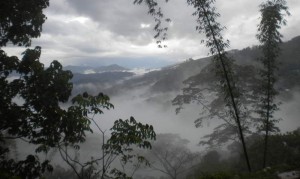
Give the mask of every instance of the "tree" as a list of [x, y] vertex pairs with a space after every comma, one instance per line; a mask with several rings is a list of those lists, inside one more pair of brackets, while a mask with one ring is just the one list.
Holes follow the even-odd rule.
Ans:
[[[245, 142], [243, 130], [241, 123], [241, 105], [239, 99], [241, 94], [236, 84], [237, 78], [232, 68], [233, 61], [228, 56], [225, 50], [229, 47], [229, 41], [224, 39], [222, 35], [222, 31], [226, 28], [221, 26], [222, 25], [215, 20], [221, 15], [215, 11], [216, 10], [214, 6], [215, 0], [187, 0], [188, 5], [192, 6], [197, 10], [192, 14], [197, 17], [197, 24], [196, 29], [199, 33], [203, 33], [206, 35], [206, 39], [205, 44], [210, 49], [210, 53], [214, 56], [214, 61], [216, 73], [218, 80], [218, 86], [221, 90], [226, 105], [226, 109], [231, 116], [235, 120], [238, 131], [239, 136], [242, 144], [245, 158], [248, 167], [249, 173], [251, 170]], [[134, 3], [138, 4], [145, 3], [148, 7], [148, 13], [153, 16], [157, 24], [154, 29], [158, 34], [154, 37], [158, 37], [165, 28], [159, 28], [161, 24], [161, 20], [163, 16], [157, 2], [155, 0], [147, 1], [139, 0], [135, 0]], [[165, 39], [164, 37], [161, 39]]]
[[180, 136], [173, 134], [160, 134], [156, 136], [158, 140], [153, 143], [153, 149], [149, 153], [147, 157], [150, 161], [150, 168], [161, 172], [173, 179], [182, 178], [192, 169], [197, 161], [199, 155], [190, 151], [186, 146], [189, 141], [185, 139], [180, 138]]
[[[220, 121], [211, 134], [205, 135], [200, 142], [201, 145], [206, 145], [211, 148], [213, 148], [232, 141], [238, 140], [238, 136], [236, 122], [228, 112], [224, 109], [226, 104], [223, 99], [222, 93], [220, 93], [217, 82], [216, 84], [217, 79], [213, 72], [215, 64], [211, 63], [203, 68], [200, 73], [187, 79], [183, 83], [187, 86], [182, 89], [182, 94], [177, 96], [173, 99], [172, 104], [178, 106], [176, 109], [176, 113], [180, 112], [184, 107], [185, 104], [195, 103], [201, 105], [203, 110], [199, 114], [200, 117], [194, 121], [196, 127], [203, 127], [204, 121], [218, 120]], [[243, 119], [241, 123], [245, 135], [252, 134], [251, 128], [254, 128], [253, 121], [257, 121], [253, 114], [254, 114], [254, 110], [250, 110], [252, 106], [257, 100], [253, 94], [253, 89], [256, 89], [257, 79], [254, 77], [248, 75], [255, 73], [255, 68], [252, 66], [243, 66], [234, 64], [233, 68], [236, 73], [241, 79], [238, 84], [238, 87], [243, 95], [240, 96], [242, 115]]]
[[[24, 52], [22, 61], [18, 60], [17, 57], [8, 57], [1, 49], [0, 62], [0, 77], [1, 95], [0, 112], [1, 120], [0, 129], [1, 133], [0, 137], [2, 141], [20, 139], [37, 146], [35, 153], [46, 152], [51, 148], [57, 147], [61, 145], [75, 145], [85, 141], [86, 132], [91, 131], [90, 125], [91, 121], [85, 116], [86, 112], [84, 106], [74, 104], [66, 109], [61, 108], [59, 103], [64, 103], [68, 101], [72, 89], [72, 85], [69, 81], [72, 76], [72, 72], [62, 70], [62, 66], [59, 62], [55, 61], [51, 63], [49, 68], [44, 69], [44, 66], [39, 61], [41, 50], [40, 46], [32, 50], [29, 49]], [[33, 175], [28, 172], [28, 178], [34, 178], [40, 176], [39, 172], [43, 172], [47, 169], [51, 171], [52, 169], [47, 160], [40, 164], [37, 156], [29, 155], [25, 161], [16, 162], [11, 159], [6, 159], [6, 154], [10, 151], [5, 145], [1, 147], [1, 155], [2, 161], [0, 166], [2, 170], [14, 175], [27, 177], [24, 173], [20, 173], [24, 162], [37, 170]], [[100, 108], [106, 108], [108, 109], [112, 107], [107, 96], [99, 94], [93, 104], [94, 110], [101, 111]], [[18, 74], [17, 78], [9, 81], [9, 77]], [[25, 168], [24, 171], [32, 171]]]
[[270, 132], [276, 131], [275, 124], [279, 119], [274, 119], [273, 114], [278, 108], [277, 104], [273, 101], [278, 93], [274, 87], [274, 85], [277, 80], [275, 73], [277, 68], [277, 63], [276, 59], [278, 58], [280, 51], [279, 45], [282, 41], [281, 40], [282, 35], [278, 31], [283, 23], [284, 26], [287, 23], [283, 17], [282, 11], [285, 11], [289, 16], [288, 8], [285, 0], [270, 0], [266, 2], [260, 5], [261, 19], [258, 29], [259, 35], [258, 33], [257, 37], [261, 44], [261, 49], [264, 55], [258, 60], [263, 64], [263, 68], [260, 72], [261, 80], [260, 95], [260, 102], [257, 107], [257, 111], [261, 118], [262, 122], [260, 129], [265, 131], [265, 139], [263, 159], [263, 168], [266, 167], [268, 151], [268, 137]]
[[11, 0], [7, 1], [1, 1], [0, 4], [0, 47], [5, 46], [10, 41], [13, 45], [26, 46], [30, 46], [31, 42], [31, 38], [36, 38], [40, 36], [42, 29], [42, 25], [45, 21], [47, 17], [43, 14], [43, 10], [49, 6], [49, 0], [28, 0], [24, 1], [16, 0]]
[[[168, 46], [164, 45], [162, 47], [162, 42], [167, 39], [167, 33], [166, 33], [168, 29], [169, 28], [164, 26], [164, 22], [171, 22], [171, 19], [167, 18], [164, 18], [164, 15], [156, 0], [134, 0], [133, 4], [140, 4], [145, 3], [145, 4], [148, 8], [148, 14], [151, 15], [156, 23], [154, 30], [156, 33], [154, 36], [154, 38], [159, 39], [155, 42], [157, 43], [159, 48], [166, 47]], [[163, 1], [167, 2], [170, 0], [165, 0]]]
[[[268, 155], [268, 166], [274, 169], [279, 170], [286, 170], [295, 169], [299, 168], [300, 164], [300, 157], [299, 153], [300, 149], [300, 132], [299, 127], [298, 129], [290, 132], [279, 134], [270, 134], [268, 144], [270, 149]], [[257, 134], [252, 136], [248, 140], [250, 161], [254, 171], [258, 171], [261, 170], [261, 163], [264, 153], [262, 152], [264, 148], [265, 143], [264, 138], [266, 136]], [[234, 149], [234, 147], [239, 147], [234, 144], [231, 147], [231, 152], [235, 152], [237, 150], [241, 150], [241, 148]], [[243, 161], [239, 161], [234, 168], [238, 168]]]
[[[62, 65], [57, 61], [53, 61], [47, 69], [39, 60], [41, 53], [41, 47], [36, 47], [33, 49], [28, 49], [24, 52], [21, 60], [14, 56], [8, 56], [4, 51], [0, 49], [0, 157], [0, 174], [1, 178], [40, 178], [43, 172], [53, 170], [49, 160], [41, 161], [37, 155], [31, 154], [27, 156], [25, 160], [15, 160], [9, 157], [10, 146], [6, 144], [7, 141], [16, 140], [22, 140], [36, 146], [35, 153], [47, 153], [50, 149], [57, 148], [65, 156], [64, 160], [70, 165], [69, 161], [78, 162], [70, 158], [66, 150], [69, 146], [79, 150], [79, 144], [84, 142], [88, 132], [93, 132], [91, 128], [91, 123], [96, 121], [88, 115], [92, 114], [95, 115], [103, 113], [103, 109], [110, 109], [114, 107], [110, 102], [109, 97], [101, 93], [95, 96], [85, 93], [75, 96], [72, 100], [72, 104], [68, 103], [70, 98], [73, 86], [70, 81], [73, 75], [70, 71], [64, 71]], [[32, 38], [38, 37], [41, 32], [43, 24], [46, 18], [42, 10], [50, 5], [48, 0], [32, 0], [24, 1], [12, 0], [12, 1], [0, 1], [0, 48], [10, 42], [14, 45], [22, 45], [29, 46]], [[155, 139], [155, 133], [152, 126], [146, 125], [136, 122], [134, 118], [130, 118], [130, 120], [121, 120], [116, 121], [112, 131], [111, 137], [103, 147], [104, 153], [113, 155], [122, 156], [120, 160], [126, 162], [135, 157], [142, 163], [146, 160], [141, 156], [135, 156], [124, 153], [132, 151], [130, 145], [136, 145], [143, 148], [152, 148], [148, 139]], [[125, 174], [115, 169], [110, 172], [117, 177], [127, 177]], [[93, 171], [93, 165], [98, 160], [93, 160], [86, 164], [88, 170]], [[109, 171], [110, 162], [102, 172], [103, 179]], [[78, 172], [73, 168], [78, 177], [84, 176], [85, 172]]]
[[201, 160], [197, 167], [194, 171], [199, 175], [207, 173], [212, 173], [220, 171], [231, 171], [230, 164], [227, 159], [222, 159], [222, 157], [218, 151], [214, 150], [211, 150], [207, 152], [201, 157]]
[[[135, 121], [133, 117], [124, 121], [120, 119], [115, 121], [114, 125], [111, 129], [112, 131], [111, 136], [107, 142], [103, 147], [108, 154], [112, 155], [116, 155], [121, 157], [120, 161], [123, 169], [122, 176], [127, 176], [124, 175], [125, 171], [124, 164], [125, 166], [128, 162], [133, 163], [135, 158], [137, 163], [133, 164], [134, 165], [134, 169], [132, 173], [130, 179], [134, 173], [140, 166], [140, 164], [144, 163], [149, 166], [149, 162], [142, 155], [138, 154], [133, 154], [133, 145], [135, 148], [148, 149], [152, 149], [152, 145], [148, 140], [156, 140], [156, 135], [154, 131], [152, 126], [147, 124], [145, 125]], [[118, 177], [119, 171], [114, 169], [110, 172]]]
[[[32, 38], [38, 37], [42, 29], [42, 25], [46, 18], [42, 11], [45, 8], [49, 6], [48, 0], [41, 0], [21, 1], [13, 0], [11, 1], [0, 1], [0, 84], [0, 94], [1, 92], [0, 113], [1, 122], [0, 131], [0, 156], [1, 160], [0, 165], [0, 172], [1, 178], [8, 178], [12, 175], [18, 175], [24, 178], [35, 178], [39, 176], [41, 172], [47, 170], [51, 171], [52, 167], [49, 165], [49, 161], [40, 162], [36, 156], [30, 155], [27, 156], [26, 160], [16, 162], [12, 159], [7, 158], [7, 153], [9, 152], [9, 148], [5, 145], [5, 141], [17, 138], [21, 138], [31, 133], [31, 129], [35, 127], [29, 124], [30, 119], [26, 122], [28, 115], [32, 112], [28, 103], [26, 107], [18, 106], [15, 100], [18, 95], [19, 97], [22, 88], [26, 85], [25, 81], [29, 83], [29, 78], [19, 79], [9, 83], [8, 79], [12, 73], [19, 71], [26, 77], [32, 64], [35, 64], [36, 70], [41, 70], [42, 65], [34, 62], [38, 59], [40, 52], [40, 48], [36, 48], [35, 50], [27, 50], [24, 54], [24, 61], [20, 68], [21, 63], [17, 57], [8, 57], [1, 48], [3, 46], [10, 42], [15, 45], [24, 45], [29, 46]], [[64, 76], [68, 78], [69, 74], [65, 72]], [[22, 91], [24, 96], [28, 88]], [[30, 140], [33, 142], [35, 141], [32, 137]], [[68, 86], [65, 91], [68, 93]], [[60, 95], [62, 101], [64, 97]], [[26, 130], [21, 130], [23, 126]], [[41, 141], [44, 139], [40, 138], [38, 139]]]
[[[79, 147], [68, 145], [62, 145], [58, 146], [59, 151], [62, 158], [72, 169], [76, 174], [78, 178], [105, 178], [110, 177], [112, 178], [117, 177], [126, 178], [130, 178], [134, 175], [135, 171], [139, 168], [142, 163], [148, 165], [148, 161], [141, 155], [134, 153], [133, 147], [138, 148], [147, 149], [151, 149], [151, 145], [149, 140], [154, 140], [156, 136], [152, 126], [147, 124], [145, 125], [136, 121], [132, 116], [130, 119], [124, 120], [120, 119], [115, 121], [114, 125], [111, 129], [111, 135], [108, 140], [105, 140], [105, 131], [102, 130], [95, 120], [87, 115], [90, 121], [94, 123], [102, 134], [102, 143], [100, 148], [102, 151], [102, 155], [98, 158], [90, 157], [93, 159], [83, 162], [76, 158], [72, 158], [69, 152], [68, 148], [73, 147], [79, 151]], [[74, 98], [79, 105], [84, 105], [86, 108], [86, 112], [92, 116], [98, 113], [97, 108], [93, 108], [90, 104], [94, 103], [95, 98], [85, 93], [83, 96], [79, 95], [75, 98]], [[134, 165], [135, 167], [131, 174], [128, 177], [125, 169], [125, 165], [129, 163]], [[122, 168], [112, 168], [112, 164], [115, 160], [119, 160]]]
[[[92, 96], [86, 93], [75, 96], [72, 100], [72, 104], [66, 109], [62, 108], [59, 103], [67, 102], [72, 90], [72, 85], [69, 81], [72, 76], [71, 72], [62, 70], [60, 63], [56, 61], [52, 62], [49, 68], [44, 69], [42, 64], [38, 61], [40, 55], [41, 50], [38, 46], [33, 50], [26, 50], [22, 62], [15, 57], [7, 57], [5, 53], [1, 51], [0, 61], [1, 91], [0, 115], [2, 120], [0, 126], [1, 132], [0, 138], [2, 141], [20, 139], [33, 144], [37, 145], [36, 153], [47, 152], [52, 148], [57, 148], [63, 158], [73, 169], [79, 178], [83, 178], [95, 163], [102, 160], [106, 162], [101, 173], [102, 178], [108, 175], [111, 162], [118, 157], [126, 164], [135, 157], [140, 163], [147, 162], [142, 156], [131, 155], [132, 150], [131, 145], [135, 145], [142, 148], [152, 148], [148, 139], [155, 139], [155, 133], [152, 126], [146, 125], [136, 122], [134, 118], [130, 118], [130, 120], [119, 120], [115, 122], [110, 138], [102, 148], [104, 152], [102, 158], [93, 160], [83, 164], [73, 159], [68, 155], [67, 148], [71, 148], [79, 149], [79, 144], [84, 142], [87, 132], [93, 132], [90, 126], [92, 122], [96, 123], [92, 116], [103, 113], [102, 109], [110, 109], [114, 107], [109, 101], [109, 97], [100, 93], [96, 96]], [[47, 159], [41, 164], [37, 156], [32, 155], [28, 155], [25, 161], [18, 161], [8, 158], [9, 148], [5, 145], [0, 145], [1, 154], [0, 171], [8, 176], [21, 176], [24, 178], [37, 178], [47, 170], [52, 171], [52, 167]], [[19, 74], [18, 78], [11, 81], [7, 78], [12, 77], [12, 73]], [[111, 170], [112, 174], [127, 176], [116, 170]], [[72, 163], [80, 164], [81, 170], [78, 172]]]

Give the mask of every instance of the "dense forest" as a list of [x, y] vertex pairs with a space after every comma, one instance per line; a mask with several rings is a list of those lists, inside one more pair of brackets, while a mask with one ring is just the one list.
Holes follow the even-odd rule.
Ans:
[[[32, 39], [41, 37], [43, 26], [47, 18], [44, 12], [50, 4], [49, 0], [35, 0], [25, 1], [12, 0], [0, 2], [0, 168], [0, 178], [6, 179], [19, 178], [29, 179], [34, 178], [103, 178], [166, 178], [177, 179], [184, 178], [195, 179], [246, 178], [300, 178], [300, 128], [297, 123], [290, 122], [294, 129], [281, 132], [279, 123], [290, 120], [282, 117], [278, 114], [284, 112], [281, 107], [292, 104], [297, 107], [299, 103], [300, 59], [300, 40], [299, 36], [282, 43], [281, 28], [287, 24], [286, 17], [290, 15], [286, 0], [266, 0], [259, 5], [260, 22], [257, 27], [257, 45], [239, 50], [230, 50], [230, 43], [224, 35], [226, 29], [218, 20], [223, 15], [218, 13], [215, 0], [187, 0], [187, 5], [194, 10], [193, 15], [196, 21], [196, 32], [203, 35], [203, 39], [199, 40], [210, 51], [206, 58], [194, 59], [190, 58], [185, 61], [143, 74], [138, 74], [127, 68], [115, 64], [106, 66], [64, 66], [57, 60], [53, 60], [47, 68], [41, 61], [42, 47], [38, 46], [31, 48]], [[166, 24], [173, 22], [164, 13], [159, 0], [134, 0], [133, 4], [144, 7], [145, 12], [154, 20], [154, 37], [159, 48], [169, 48], [164, 44], [169, 34]], [[191, 139], [182, 138], [183, 130], [196, 127], [207, 132], [197, 137], [198, 148], [190, 147]], [[182, 119], [177, 128], [171, 129], [176, 120], [164, 122], [154, 120], [159, 116], [166, 118], [174, 118], [163, 113], [170, 110]], [[6, 46], [27, 47], [20, 57], [8, 55], [5, 51]], [[114, 114], [121, 110], [122, 117], [113, 117], [107, 125], [103, 119], [107, 113]], [[190, 118], [192, 118], [192, 125], [187, 125]], [[152, 121], [142, 120], [151, 117]], [[212, 123], [213, 127], [205, 126]], [[156, 114], [151, 113], [152, 108]]]

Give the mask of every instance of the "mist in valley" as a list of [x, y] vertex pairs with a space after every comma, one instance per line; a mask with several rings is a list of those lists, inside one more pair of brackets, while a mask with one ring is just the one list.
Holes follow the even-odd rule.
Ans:
[[0, 178], [6, 179], [19, 178], [26, 179], [37, 178], [54, 179], [58, 178], [101, 179], [246, 179], [258, 178], [271, 179], [276, 178], [285, 179], [300, 178], [300, 60], [299, 12], [300, 5], [298, 1], [270, 0], [263, 2], [256, 0], [250, 2], [193, 0], [183, 1], [149, 1], [137, 0], [132, 2], [135, 6], [122, 0], [86, 2], [77, 0], [39, 0], [0, 3], [0, 119]]
[[[181, 82], [193, 75], [197, 70], [201, 71], [209, 67], [209, 57], [208, 59], [188, 60], [186, 62], [167, 67], [141, 75], [136, 75], [126, 76], [126, 72], [123, 72], [125, 76], [121, 76], [115, 79], [109, 80], [103, 84], [101, 83], [102, 79], [97, 79], [92, 83], [88, 75], [79, 82], [75, 82], [73, 94], [87, 92], [96, 96], [98, 92], [105, 91], [109, 96], [114, 108], [109, 110], [104, 110], [104, 114], [95, 116], [95, 120], [101, 129], [105, 131], [105, 137], [108, 138], [110, 129], [113, 125], [115, 120], [122, 119], [129, 119], [132, 115], [137, 121], [148, 124], [153, 126], [157, 136], [156, 141], [153, 141], [153, 150], [159, 146], [160, 153], [171, 153], [172, 148], [182, 147], [197, 159], [194, 164], [191, 159], [181, 177], [185, 177], [193, 172], [192, 168], [203, 165], [204, 171], [215, 171], [211, 168], [225, 169], [221, 161], [226, 160], [238, 162], [238, 158], [240, 158], [241, 151], [233, 150], [235, 143], [239, 141], [238, 136], [226, 142], [212, 146], [199, 144], [202, 142], [209, 139], [204, 137], [211, 134], [217, 126], [225, 122], [223, 119], [217, 118], [204, 120], [200, 127], [195, 127], [195, 120], [199, 118], [206, 109], [203, 105], [196, 102], [184, 105], [184, 108], [176, 115], [176, 106], [172, 105], [172, 101], [180, 94], [182, 89], [185, 85]], [[299, 129], [300, 123], [298, 116], [300, 115], [299, 106], [300, 97], [299, 84], [290, 84], [289, 88], [278, 86], [281, 90], [280, 94], [277, 99], [280, 103], [280, 110], [276, 111], [275, 117], [281, 119], [277, 125], [282, 134]], [[77, 154], [79, 160], [83, 162], [91, 158], [96, 158], [101, 156], [102, 135], [94, 124], [92, 124], [93, 134], [88, 134], [86, 142], [82, 144], [80, 149]], [[140, 166], [134, 173], [137, 178], [154, 177], [170, 177], [168, 172], [161, 171], [153, 167]], [[150, 150], [142, 151], [137, 150], [145, 155], [149, 161], [158, 166], [158, 168], [163, 168], [163, 165]], [[218, 156], [217, 160], [220, 164], [201, 164], [205, 159], [206, 155]], [[180, 82], [164, 80], [177, 73]], [[204, 95], [204, 99], [209, 101], [214, 94], [207, 90]], [[61, 163], [59, 155], [53, 155], [53, 159], [59, 166]], [[118, 161], [114, 161], [113, 166], [119, 166]], [[132, 167], [127, 168], [127, 172], [133, 171]], [[168, 90], [170, 86], [174, 86], [173, 90]], [[256, 63], [248, 62], [247, 65]], [[103, 75], [99, 73], [99, 78]], [[166, 82], [166, 85], [160, 81]], [[212, 168], [207, 166], [211, 165]]]
[[[114, 109], [104, 109], [102, 114], [94, 116], [93, 118], [104, 133], [101, 133], [95, 124], [91, 122], [92, 133], [87, 133], [85, 142], [80, 145], [80, 149], [69, 148], [69, 155], [80, 162], [84, 163], [94, 159], [101, 158], [103, 141], [106, 142], [110, 135], [110, 130], [113, 126], [115, 121], [119, 119], [128, 119], [132, 116], [140, 123], [152, 125], [157, 135], [156, 141], [152, 141], [152, 150], [147, 149], [144, 151], [139, 149], [135, 149], [137, 153], [144, 155], [150, 163], [152, 167], [142, 165], [136, 168], [131, 163], [124, 170], [127, 174], [131, 174], [138, 178], [164, 178], [173, 177], [174, 172], [179, 175], [174, 178], [181, 178], [191, 176], [199, 167], [206, 171], [224, 170], [228, 169], [221, 163], [227, 160], [234, 161], [232, 165], [236, 165], [239, 161], [241, 151], [234, 148], [240, 144], [234, 144], [239, 141], [238, 135], [226, 142], [214, 145], [201, 145], [201, 142], [209, 140], [209, 136], [224, 120], [220, 118], [215, 118], [203, 120], [201, 126], [196, 127], [195, 122], [204, 112], [208, 110], [202, 103], [193, 102], [183, 105], [184, 108], [178, 113], [176, 113], [177, 106], [172, 104], [174, 99], [182, 93], [182, 89], [187, 86], [183, 82], [199, 72], [204, 72], [202, 77], [205, 79], [213, 73], [209, 70], [211, 58], [205, 58], [196, 60], [189, 59], [184, 62], [141, 74], [132, 73], [128, 70], [105, 71], [91, 74], [75, 73], [72, 80], [73, 84], [73, 98], [77, 94], [86, 92], [91, 95], [96, 95], [103, 92], [110, 97], [110, 102], [114, 105]], [[293, 80], [289, 79], [288, 88], [279, 84], [277, 88], [281, 90], [277, 100], [280, 104], [280, 110], [276, 111], [275, 116], [281, 119], [277, 125], [282, 133], [290, 132], [299, 129], [300, 123], [299, 119], [300, 97], [299, 84], [293, 83]], [[40, 158], [50, 160], [57, 169], [63, 173], [68, 173], [69, 166], [61, 157], [58, 150], [51, 150], [45, 154], [39, 154]], [[22, 159], [36, 149], [36, 145], [28, 145], [25, 141], [18, 140], [15, 144], [11, 144], [15, 150], [10, 153], [15, 159]], [[213, 100], [216, 92], [206, 90], [203, 95], [203, 102]], [[114, 160], [110, 167], [121, 167], [119, 160]], [[173, 168], [168, 169], [163, 162], [164, 160], [168, 162], [172, 162]], [[258, 65], [254, 62], [248, 61], [243, 61], [242, 65]], [[215, 156], [217, 164], [209, 162], [209, 156]], [[207, 88], [213, 83], [208, 81], [203, 84], [203, 87]], [[180, 157], [184, 162], [179, 165], [176, 161], [176, 157]], [[15, 97], [15, 102], [21, 104], [24, 102], [20, 99]], [[61, 104], [61, 107], [67, 109], [71, 102], [66, 104]], [[238, 56], [240, 52], [235, 52], [231, 54]], [[17, 79], [13, 75], [10, 80]], [[182, 166], [175, 171], [177, 165]], [[285, 81], [285, 75], [281, 81]], [[166, 154], [172, 154], [171, 158]], [[238, 59], [238, 63], [242, 62]]]

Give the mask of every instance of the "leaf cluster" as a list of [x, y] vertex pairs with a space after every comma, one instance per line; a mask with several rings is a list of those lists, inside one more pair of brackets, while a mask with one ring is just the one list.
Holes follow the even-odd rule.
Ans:
[[[159, 39], [155, 42], [157, 43], [159, 48], [166, 47], [168, 46], [164, 45], [162, 47], [162, 41], [164, 41], [167, 39], [167, 35], [168, 27], [163, 26], [163, 22], [167, 22], [167, 23], [171, 22], [171, 19], [169, 18], [164, 18], [164, 16], [162, 12], [161, 7], [159, 7], [157, 1], [155, 0], [134, 0], [133, 4], [137, 4], [139, 5], [143, 3], [147, 6], [148, 10], [148, 14], [152, 16], [154, 19], [155, 23], [154, 30], [156, 33], [154, 36], [154, 38]], [[168, 2], [170, 0], [165, 0], [165, 2]]]
[[[229, 47], [229, 41], [224, 39], [222, 35], [221, 32], [227, 28], [220, 26], [222, 25], [215, 20], [220, 16], [220, 14], [216, 12], [216, 8], [212, 5], [215, 3], [215, 0], [187, 0], [187, 3], [195, 8], [197, 10], [192, 14], [197, 17], [197, 21], [198, 25], [196, 26], [196, 30], [200, 33], [204, 33], [206, 37], [206, 43], [205, 41], [206, 46], [210, 48], [210, 52], [213, 56], [219, 52], [223, 52], [222, 53], [226, 50], [224, 49]], [[200, 42], [204, 43], [204, 39]]]
[[30, 179], [35, 178], [39, 178], [41, 174], [45, 172], [45, 171], [49, 171], [49, 172], [53, 171], [53, 167], [50, 164], [48, 160], [45, 161], [41, 163], [37, 157], [32, 155], [28, 155], [25, 160], [16, 162], [12, 159], [6, 160], [2, 154], [0, 158], [3, 162], [0, 162], [0, 177], [4, 179], [19, 178]]
[[273, 132], [279, 131], [275, 126], [275, 123], [279, 121], [279, 119], [274, 119], [273, 113], [278, 110], [278, 104], [274, 102], [275, 98], [278, 93], [274, 86], [277, 81], [277, 77], [276, 73], [278, 69], [279, 64], [277, 60], [279, 56], [280, 52], [280, 45], [282, 36], [279, 31], [282, 25], [286, 25], [286, 21], [284, 18], [284, 14], [290, 15], [287, 5], [285, 0], [270, 0], [260, 5], [261, 19], [258, 29], [257, 39], [260, 41], [261, 45], [259, 48], [262, 50], [263, 54], [258, 60], [262, 63], [263, 67], [259, 71], [260, 77], [259, 86], [257, 95], [260, 99], [259, 102], [256, 106], [256, 110], [262, 119], [262, 122], [258, 129]]
[[30, 46], [31, 42], [31, 38], [36, 38], [40, 36], [42, 29], [42, 25], [45, 21], [47, 17], [43, 14], [43, 10], [49, 6], [49, 0], [25, 0], [27, 1], [14, 0], [4, 1], [6, 0], [0, 2], [0, 47], [5, 46], [10, 41], [13, 45], [26, 46]]
[[[187, 86], [182, 89], [182, 93], [172, 100], [172, 104], [177, 106], [176, 111], [177, 113], [184, 109], [184, 104], [198, 104], [202, 107], [199, 113], [199, 117], [194, 122], [196, 127], [203, 127], [203, 123], [215, 120], [219, 120], [223, 122], [216, 127], [215, 126], [213, 133], [207, 135], [202, 138], [205, 139], [199, 143], [210, 147], [223, 144], [231, 140], [235, 140], [238, 138], [235, 118], [232, 118], [232, 113], [225, 109], [230, 107], [226, 107], [226, 102], [224, 98], [224, 92], [218, 87], [219, 83], [215, 74], [214, 75], [215, 67], [214, 63], [210, 63], [209, 65], [202, 69], [200, 73], [187, 79], [183, 83]], [[243, 94], [243, 95], [239, 97], [241, 115], [243, 116], [242, 125], [246, 135], [252, 132], [248, 130], [253, 124], [249, 122], [257, 121], [256, 117], [252, 115], [256, 112], [250, 107], [258, 100], [254, 94], [253, 90], [257, 88], [257, 77], [249, 76], [249, 74], [254, 74], [256, 69], [252, 66], [242, 66], [234, 64], [233, 69], [240, 78], [245, 79], [238, 82], [238, 87]]]
[[[69, 71], [64, 71], [61, 64], [57, 61], [53, 61], [47, 69], [39, 60], [42, 49], [39, 46], [34, 49], [27, 49], [23, 54], [22, 61], [15, 57], [10, 57], [6, 55], [4, 51], [0, 51], [0, 110], [0, 116], [1, 120], [0, 127], [0, 138], [3, 145], [1, 145], [2, 152], [0, 157], [4, 157], [9, 151], [5, 144], [5, 140], [20, 139], [33, 144], [37, 145], [35, 152], [47, 152], [52, 148], [58, 147], [62, 145], [71, 145], [79, 149], [78, 143], [85, 142], [86, 132], [92, 132], [90, 126], [92, 118], [89, 116], [103, 113], [102, 109], [109, 109], [114, 107], [109, 101], [109, 97], [101, 93], [95, 97], [85, 93], [75, 96], [72, 100], [73, 105], [66, 107], [61, 107], [62, 104], [68, 102], [73, 86], [70, 80], [73, 74]], [[31, 164], [38, 171], [43, 172], [42, 168], [37, 168], [39, 164]], [[10, 160], [9, 165], [14, 166], [18, 164]], [[6, 161], [2, 161], [3, 167]], [[34, 160], [28, 160], [29, 162]]]
[[104, 147], [108, 152], [112, 152], [117, 154], [121, 154], [125, 151], [132, 151], [131, 145], [141, 148], [151, 149], [151, 144], [148, 140], [148, 139], [153, 140], [155, 140], [156, 136], [152, 125], [145, 124], [145, 125], [141, 123], [136, 121], [133, 117], [129, 117], [131, 118], [129, 119], [124, 120], [120, 119], [114, 122], [114, 126], [111, 129], [111, 136], [107, 143]]
[[[99, 176], [103, 177], [124, 178], [132, 178], [135, 172], [139, 169], [142, 164], [148, 166], [150, 165], [147, 159], [136, 151], [138, 148], [143, 149], [150, 149], [152, 148], [150, 140], [155, 140], [156, 135], [152, 126], [147, 124], [143, 124], [137, 121], [132, 117], [129, 119], [124, 120], [120, 119], [115, 121], [113, 127], [109, 130], [111, 131], [110, 138], [105, 142], [104, 135], [105, 131], [103, 131], [97, 123], [95, 123], [98, 127], [103, 136], [102, 151], [102, 157], [94, 159], [93, 157], [89, 162], [82, 163], [77, 159], [72, 159], [68, 153], [67, 148], [63, 147], [59, 148], [62, 157], [73, 169], [73, 170], [79, 178], [85, 178], [84, 175], [89, 175], [94, 177]], [[112, 164], [115, 160], [119, 160], [121, 167], [111, 169]], [[132, 167], [131, 175], [126, 170], [128, 165]], [[74, 163], [82, 168], [79, 170], [70, 162], [76, 162]], [[89, 97], [85, 92], [81, 98], [88, 98]], [[82, 99], [79, 102], [86, 103]], [[97, 112], [96, 110], [91, 113]]]

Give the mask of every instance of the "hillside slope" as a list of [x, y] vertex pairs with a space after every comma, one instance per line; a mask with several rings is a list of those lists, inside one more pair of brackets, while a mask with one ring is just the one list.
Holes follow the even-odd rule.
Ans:
[[[120, 73], [117, 75], [113, 73], [103, 75], [99, 74], [95, 74], [92, 76], [82, 74], [80, 75], [75, 75], [75, 89], [77, 92], [84, 91], [101, 91], [112, 96], [121, 94], [127, 91], [142, 89], [146, 91], [143, 93], [152, 96], [156, 94], [179, 93], [184, 86], [182, 82], [187, 79], [200, 73], [211, 61], [211, 57], [194, 60], [190, 59], [182, 63], [166, 67], [156, 71], [152, 71], [143, 75], [136, 75], [128, 73]], [[286, 92], [292, 89], [300, 87], [300, 35], [287, 42], [282, 43], [282, 52], [279, 57], [279, 64], [277, 88], [281, 91]], [[259, 66], [257, 59], [262, 54], [257, 46], [255, 46], [250, 48], [250, 47], [240, 50], [232, 50], [228, 53], [236, 60], [236, 64], [244, 66], [247, 65], [253, 66], [258, 70]], [[96, 86], [92, 87], [91, 85], [83, 87], [85, 83], [92, 83]], [[114, 78], [113, 83], [110, 83], [110, 78]], [[79, 84], [81, 86], [80, 90], [76, 89]], [[256, 69], [254, 73], [259, 73]], [[249, 76], [256, 75], [254, 74], [249, 74]], [[79, 76], [81, 80], [78, 81]], [[96, 88], [98, 89], [91, 89]]]

